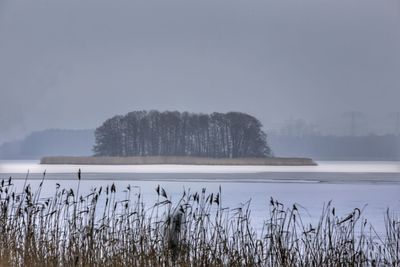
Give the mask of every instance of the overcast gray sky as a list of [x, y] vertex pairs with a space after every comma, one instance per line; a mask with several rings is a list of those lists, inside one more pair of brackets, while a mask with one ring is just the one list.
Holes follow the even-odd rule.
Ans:
[[35, 130], [50, 128], [95, 128], [108, 117], [141, 109], [176, 110], [198, 112], [227, 111], [234, 110], [247, 112], [259, 118], [267, 130], [279, 127], [289, 118], [302, 118], [317, 125], [324, 132], [342, 133], [347, 130], [343, 112], [357, 109], [365, 114], [362, 123], [365, 131], [390, 132], [394, 126], [388, 113], [400, 110], [400, 0], [274, 0], [178, 0], [124, 0], [0, 0], [0, 142], [17, 138]]

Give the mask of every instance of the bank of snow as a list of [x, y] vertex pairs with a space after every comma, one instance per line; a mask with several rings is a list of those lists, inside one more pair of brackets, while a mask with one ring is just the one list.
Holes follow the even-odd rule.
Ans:
[[68, 165], [39, 164], [39, 161], [0, 161], [0, 173], [25, 173], [29, 170], [30, 173], [41, 173], [46, 170], [49, 173], [75, 173], [79, 168], [88, 173], [240, 173], [265, 173], [269, 172], [282, 173], [396, 173], [400, 173], [400, 162], [343, 162], [319, 161], [317, 166], [249, 166], [205, 165], [170, 165], [166, 164], [160, 165]]

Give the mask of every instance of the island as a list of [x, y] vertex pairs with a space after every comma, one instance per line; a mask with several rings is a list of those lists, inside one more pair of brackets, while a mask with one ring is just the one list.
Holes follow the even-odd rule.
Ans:
[[208, 114], [171, 111], [160, 112], [155, 110], [150, 111], [136, 111], [130, 112], [125, 115], [118, 115], [108, 119], [95, 130], [95, 143], [93, 147], [94, 155], [87, 157], [55, 156], [41, 158], [41, 164], [64, 164], [123, 165], [162, 164], [193, 165], [265, 165], [288, 166], [317, 165], [311, 158], [288, 158], [274, 157], [272, 151], [267, 142], [267, 134], [263, 131], [261, 122], [253, 116], [240, 112], [215, 113]]
[[157, 165], [161, 164], [182, 165], [258, 165], [281, 166], [312, 166], [317, 165], [311, 158], [284, 158], [276, 157], [254, 158], [212, 158], [200, 157], [178, 156], [156, 156], [140, 157], [136, 156], [130, 157], [85, 157], [63, 156], [53, 156], [51, 157], [43, 157], [40, 162], [42, 164], [60, 164], [83, 165], [151, 165], [149, 164]]

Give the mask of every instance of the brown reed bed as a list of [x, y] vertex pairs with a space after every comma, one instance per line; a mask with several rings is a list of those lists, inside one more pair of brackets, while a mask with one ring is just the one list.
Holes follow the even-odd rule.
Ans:
[[317, 224], [313, 225], [304, 224], [299, 206], [286, 207], [272, 198], [266, 210], [266, 216], [261, 232], [252, 226], [249, 202], [235, 209], [224, 208], [222, 201], [221, 191], [209, 193], [204, 189], [200, 192], [184, 191], [180, 200], [173, 204], [168, 194], [160, 185], [154, 190], [158, 200], [152, 205], [145, 205], [141, 195], [132, 193], [132, 187], [124, 188], [127, 198], [119, 201], [116, 197], [116, 184], [105, 187], [94, 188], [91, 192], [79, 193], [81, 175], [79, 171], [76, 189], [63, 189], [57, 184], [53, 197], [41, 199], [41, 192], [45, 175], [38, 188], [33, 188], [25, 182], [22, 192], [17, 192], [11, 178], [0, 183], [0, 266], [400, 266], [400, 221], [388, 211], [385, 216], [386, 233], [378, 235], [365, 219], [361, 219], [361, 211], [357, 208], [343, 216], [338, 216], [329, 202], [324, 208]]

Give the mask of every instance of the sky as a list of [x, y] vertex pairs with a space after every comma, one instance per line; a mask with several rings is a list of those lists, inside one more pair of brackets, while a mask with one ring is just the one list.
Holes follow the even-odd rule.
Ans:
[[267, 131], [283, 127], [288, 121], [300, 118], [327, 134], [346, 134], [349, 130], [348, 111], [357, 111], [357, 126], [360, 134], [393, 132], [395, 125], [393, 113], [400, 111], [400, 1], [396, 0], [208, 0], [20, 0], [0, 0], [0, 143], [20, 138], [32, 131], [53, 128], [87, 129], [98, 127], [106, 118], [136, 110], [172, 110], [208, 113], [234, 111], [246, 112], [259, 118]]

